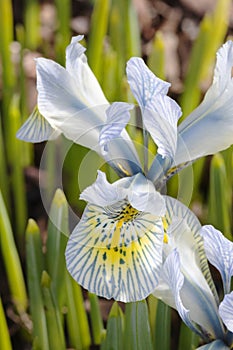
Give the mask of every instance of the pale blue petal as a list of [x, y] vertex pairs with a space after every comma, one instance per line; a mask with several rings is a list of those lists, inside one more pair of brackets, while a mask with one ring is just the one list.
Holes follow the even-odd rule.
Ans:
[[123, 130], [120, 137], [112, 140], [108, 143], [107, 153], [106, 151], [104, 154], [100, 148], [99, 153], [115, 170], [120, 177], [129, 176], [142, 172], [142, 170], [139, 158], [133, 143], [126, 131], [127, 130]]
[[[207, 338], [208, 331], [213, 336], [222, 336], [224, 332], [223, 326], [218, 314], [218, 297], [209, 269], [207, 259], [205, 255], [203, 240], [199, 233], [201, 226], [195, 215], [183, 204], [171, 197], [165, 196], [167, 208], [167, 213], [165, 217], [168, 226], [167, 231], [167, 242], [164, 246], [164, 253], [166, 257], [172, 250], [176, 248], [180, 257], [181, 267], [181, 271], [184, 276], [184, 284], [181, 293], [181, 298], [184, 305], [190, 312], [190, 318], [201, 327], [203, 333], [203, 337]], [[161, 297], [163, 300], [163, 293]]]
[[214, 227], [210, 225], [206, 225], [201, 228], [200, 233], [204, 239], [204, 244], [207, 257], [211, 264], [216, 267], [219, 271], [221, 275], [224, 289], [224, 293], [229, 293], [231, 285], [231, 278], [233, 275], [233, 243], [224, 237], [222, 233], [214, 228]]
[[[81, 145], [92, 149], [101, 154], [101, 151], [98, 144], [99, 140], [99, 134], [106, 120], [106, 111], [109, 106], [105, 98], [101, 97], [94, 81], [95, 78], [89, 67], [79, 58], [77, 71], [75, 76], [72, 75], [61, 66], [52, 61], [41, 58], [37, 61], [38, 106], [41, 113], [47, 120], [52, 127], [58, 129], [68, 138]], [[120, 175], [129, 176], [142, 170], [140, 164], [134, 145], [126, 131], [127, 130], [123, 130], [119, 138], [110, 142], [108, 153], [103, 156], [116, 170]]]
[[218, 86], [218, 91], [220, 92], [224, 92], [227, 88], [228, 85], [232, 78], [232, 71], [233, 49], [233, 41], [228, 40], [218, 51], [217, 54], [217, 60], [215, 69], [214, 74], [213, 84], [219, 85]]
[[224, 299], [223, 300], [220, 304], [219, 309], [219, 313], [224, 323], [228, 329], [229, 331], [233, 332], [233, 292], [232, 292], [229, 294], [225, 295]]
[[100, 132], [99, 140], [99, 144], [103, 151], [105, 154], [108, 150], [108, 144], [111, 140], [119, 137], [127, 124], [130, 118], [130, 112], [129, 112], [134, 106], [131, 104], [126, 103], [122, 102], [116, 102], [112, 104], [111, 104], [106, 111], [107, 118], [106, 121], [105, 125], [103, 127]]
[[18, 139], [24, 140], [24, 141], [36, 143], [39, 142], [43, 142], [43, 141], [56, 139], [60, 134], [61, 133], [60, 131], [53, 128], [51, 126], [48, 122], [39, 112], [37, 107], [35, 107], [32, 113], [27, 120], [18, 131], [16, 135]]
[[67, 47], [66, 50], [66, 70], [71, 73], [74, 73], [76, 68], [77, 61], [80, 57], [84, 60], [86, 60], [86, 56], [84, 55], [83, 55], [86, 50], [86, 48], [82, 46], [79, 42], [80, 41], [84, 38], [84, 35], [80, 35], [72, 37], [71, 42]]
[[197, 348], [196, 350], [230, 350], [230, 347], [226, 345], [223, 341], [219, 340], [216, 340], [210, 343]]
[[68, 270], [72, 276], [78, 283], [91, 292], [108, 299], [113, 298], [120, 301], [127, 302], [135, 301], [144, 299], [151, 293], [158, 283], [158, 277], [162, 261], [163, 229], [162, 220], [148, 213], [141, 213], [133, 209], [127, 201], [122, 201], [104, 208], [96, 205], [88, 204], [81, 219], [69, 239], [66, 250], [66, 261]]
[[[168, 256], [163, 266], [162, 271], [163, 278], [165, 282], [169, 287], [171, 291], [174, 298], [174, 302], [177, 310], [184, 323], [193, 331], [200, 335], [201, 333], [196, 325], [192, 321], [190, 317], [189, 310], [185, 308], [180, 295], [181, 290], [183, 286], [184, 281], [184, 277], [181, 271], [180, 261], [179, 256], [177, 249], [174, 249]], [[157, 293], [152, 293], [155, 294]]]
[[[190, 264], [197, 268], [198, 272], [196, 273], [196, 277], [200, 277], [198, 284], [203, 284], [203, 275], [215, 299], [217, 305], [219, 301], [217, 292], [210, 272], [208, 263], [206, 255], [204, 248], [204, 244], [203, 239], [199, 233], [201, 228], [201, 224], [195, 214], [182, 203], [174, 198], [167, 196], [163, 196], [166, 202], [167, 212], [165, 217], [167, 224], [170, 228], [168, 229], [168, 233], [171, 232], [171, 242], [172, 247], [179, 246], [183, 244], [184, 246], [180, 254], [181, 258], [183, 257], [183, 253], [187, 252], [190, 256]], [[183, 228], [177, 229], [179, 227], [179, 223], [183, 224]], [[185, 269], [188, 269], [189, 264], [184, 264]], [[175, 243], [174, 239], [179, 241]], [[184, 263], [186, 258], [184, 255]], [[173, 230], [176, 233], [172, 233]], [[195, 250], [192, 248], [195, 247]]]
[[134, 176], [121, 179], [112, 184], [107, 181], [105, 173], [98, 171], [98, 175], [97, 179], [94, 184], [85, 189], [80, 196], [80, 198], [90, 203], [98, 205], [105, 207], [106, 206], [111, 205], [123, 199], [127, 199], [133, 208], [139, 211], [150, 213], [155, 216], [160, 217], [164, 216], [166, 209], [165, 202], [162, 195], [156, 191], [152, 183], [148, 180], [140, 173]]
[[145, 176], [139, 173], [132, 178], [132, 182], [128, 190], [128, 199], [131, 205], [138, 210], [151, 213], [151, 214], [156, 216], [161, 217], [165, 215], [166, 209], [165, 201], [163, 197], [160, 193], [156, 191], [154, 186], [152, 182], [148, 180]]
[[214, 80], [203, 101], [180, 125], [178, 129], [179, 136], [177, 145], [177, 149], [174, 164], [178, 165], [186, 162], [187, 161], [191, 161], [206, 155], [212, 154], [225, 149], [233, 143], [233, 81], [231, 75], [231, 69], [233, 65], [233, 41], [228, 41], [218, 52]]
[[105, 206], [110, 205], [127, 197], [127, 190], [123, 187], [116, 185], [120, 182], [119, 181], [113, 184], [109, 183], [106, 178], [106, 174], [100, 171], [98, 171], [98, 175], [96, 180], [95, 183], [88, 187], [81, 193], [80, 198], [90, 203], [105, 207]]
[[155, 96], [153, 100], [147, 104], [143, 114], [143, 121], [145, 126], [147, 130], [151, 135], [158, 148], [157, 152], [164, 157], [168, 157], [173, 161], [176, 149], [177, 143], [177, 123], [182, 113], [180, 107], [174, 100], [169, 97], [165, 95], [160, 94]]
[[154, 75], [146, 65], [142, 59], [137, 57], [133, 57], [128, 61], [126, 70], [128, 82], [133, 93], [137, 101], [141, 108], [144, 108], [148, 102], [152, 100], [157, 94], [167, 94], [169, 88], [171, 84], [160, 79]]
[[85, 103], [87, 107], [91, 107], [96, 105], [107, 104], [108, 102], [105, 97], [103, 92], [95, 76], [87, 63], [87, 59], [85, 53], [85, 48], [78, 42], [83, 39], [83, 35], [79, 35], [72, 38], [70, 45], [66, 49], [66, 69], [69, 74], [75, 82], [78, 95], [79, 95], [79, 99]]
[[80, 97], [79, 89], [73, 78], [62, 66], [51, 60], [43, 58], [39, 58], [36, 60], [37, 74], [38, 106], [39, 110], [44, 117], [49, 121], [51, 125], [61, 118], [65, 119], [73, 115], [86, 107], [86, 101]]
[[191, 320], [200, 326], [202, 330], [202, 337], [205, 338], [210, 335], [218, 338], [224, 334], [223, 326], [218, 315], [218, 305], [210, 287], [205, 277], [206, 273], [209, 273], [209, 270], [203, 272], [202, 269], [203, 260], [208, 261], [202, 253], [201, 237], [195, 237], [190, 228], [185, 220], [173, 217], [173, 221], [169, 226], [167, 231], [168, 239], [167, 247], [164, 248], [164, 251], [169, 253], [169, 251], [175, 248], [178, 251], [180, 260], [180, 268], [184, 278], [184, 282], [183, 287], [180, 293], [183, 304], [189, 311]]

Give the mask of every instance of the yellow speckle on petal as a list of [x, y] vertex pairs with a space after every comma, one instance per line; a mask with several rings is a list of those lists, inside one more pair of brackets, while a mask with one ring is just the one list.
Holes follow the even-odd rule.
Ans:
[[166, 244], [168, 244], [168, 236], [167, 231], [168, 227], [168, 223], [165, 217], [163, 218], [162, 218], [164, 230], [164, 237], [163, 242]]
[[117, 163], [117, 164], [119, 168], [126, 176], [130, 176], [131, 174], [125, 169], [124, 168], [120, 163]]
[[166, 244], [168, 244], [168, 235], [165, 233], [164, 235], [163, 242]]

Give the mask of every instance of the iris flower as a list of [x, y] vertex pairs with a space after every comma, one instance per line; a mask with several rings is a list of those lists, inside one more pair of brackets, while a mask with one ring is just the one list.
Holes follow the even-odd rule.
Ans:
[[[131, 58], [127, 64], [127, 76], [128, 82], [141, 111], [144, 140], [144, 166], [142, 167], [132, 141], [125, 129], [130, 119], [131, 104], [120, 102], [109, 104], [88, 65], [83, 47], [79, 43], [81, 36], [72, 38], [66, 52], [66, 69], [52, 61], [41, 58], [37, 59], [38, 113], [34, 113], [18, 132], [18, 137], [28, 141], [40, 141], [55, 137], [61, 133], [75, 142], [95, 150], [116, 170], [121, 179], [110, 185], [104, 174], [99, 172], [96, 182], [81, 193], [81, 199], [86, 201], [87, 205], [82, 217], [69, 239], [66, 251], [67, 268], [76, 281], [92, 292], [107, 298], [112, 298], [126, 302], [143, 299], [153, 291], [158, 284], [159, 271], [162, 266], [164, 241], [166, 242], [166, 215], [168, 198], [159, 193], [168, 179], [183, 167], [202, 156], [215, 153], [228, 147], [233, 143], [233, 84], [231, 76], [231, 70], [233, 63], [233, 42], [229, 41], [218, 52], [213, 83], [200, 106], [177, 127], [177, 122], [181, 115], [181, 110], [177, 103], [167, 95], [170, 84], [158, 78], [150, 71], [141, 58]], [[148, 140], [149, 134], [157, 146], [157, 153], [149, 169], [148, 165]]]
[[[209, 225], [200, 227], [191, 211], [187, 213], [186, 218], [182, 219], [176, 216], [177, 210], [173, 208], [179, 204], [175, 203], [170, 208], [167, 220], [171, 220], [167, 233], [168, 237], [163, 252], [163, 264], [158, 284], [153, 294], [177, 310], [182, 319], [190, 329], [198, 334], [206, 344], [197, 349], [231, 349], [233, 345], [233, 292], [230, 292], [230, 281], [233, 274], [233, 243], [226, 239], [221, 232]], [[222, 278], [223, 290], [224, 297], [221, 302], [207, 265], [207, 258], [212, 265], [218, 270]], [[183, 212], [188, 211], [183, 206]]]

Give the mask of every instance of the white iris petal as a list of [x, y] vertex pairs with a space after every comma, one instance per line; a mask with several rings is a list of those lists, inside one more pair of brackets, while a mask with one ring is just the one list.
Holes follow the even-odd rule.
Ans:
[[163, 266], [162, 272], [163, 278], [166, 283], [171, 291], [174, 299], [174, 303], [178, 312], [182, 319], [190, 329], [200, 334], [198, 329], [192, 321], [190, 317], [190, 312], [185, 307], [182, 301], [180, 293], [184, 283], [184, 277], [181, 272], [180, 265], [179, 252], [175, 248], [168, 256]]
[[179, 165], [187, 161], [191, 161], [206, 155], [212, 154], [225, 149], [230, 146], [233, 142], [233, 80], [231, 76], [231, 71], [233, 64], [233, 42], [228, 40], [219, 50], [217, 54], [217, 61], [212, 85], [207, 92], [203, 101], [180, 125], [178, 129], [179, 136], [175, 158], [175, 164]]
[[152, 215], [161, 217], [165, 215], [166, 210], [165, 201], [162, 195], [155, 190], [154, 186], [145, 176], [140, 173], [131, 177], [123, 178], [119, 180], [112, 184], [107, 181], [105, 173], [98, 171], [98, 175], [97, 179], [94, 184], [85, 189], [80, 196], [80, 198], [90, 203], [102, 206], [112, 205], [114, 203], [123, 199], [127, 199], [130, 204], [134, 208], [139, 211], [151, 213]]
[[[81, 193], [80, 198], [81, 199], [86, 201], [87, 202], [101, 206], [105, 206], [110, 205], [121, 200], [125, 198], [127, 194], [127, 190], [123, 187], [118, 186], [119, 181], [113, 184], [111, 184], [107, 181], [105, 172], [98, 171], [98, 175], [96, 180], [95, 183], [88, 187]], [[121, 184], [121, 179], [120, 182]]]
[[20, 129], [18, 133], [18, 137], [24, 140], [32, 142], [39, 142], [57, 137], [61, 133], [76, 143], [94, 150], [105, 158], [117, 172], [121, 176], [132, 175], [142, 170], [133, 142], [124, 128], [117, 139], [112, 140], [108, 148], [108, 152], [102, 154], [98, 143], [100, 132], [106, 120], [106, 111], [109, 105], [96, 78], [88, 65], [86, 57], [84, 53], [85, 50], [79, 42], [83, 36], [72, 37], [70, 45], [66, 48], [66, 68], [63, 67], [51, 60], [43, 58], [36, 59], [37, 65], [38, 108], [40, 113], [34, 114], [29, 119]]
[[229, 293], [231, 285], [231, 278], [233, 275], [233, 243], [224, 237], [224, 236], [220, 231], [215, 229], [212, 225], [207, 225], [202, 227], [200, 233], [204, 239], [205, 250], [208, 259], [212, 265], [216, 267], [219, 271], [221, 275], [223, 283], [225, 293]]
[[[157, 284], [162, 261], [162, 252], [164, 231], [161, 217], [157, 214], [165, 214], [164, 200], [160, 194], [157, 195], [152, 184], [141, 174], [121, 179], [112, 184], [107, 181], [105, 174], [99, 171], [97, 179], [95, 183], [83, 191], [80, 198], [89, 202], [79, 223], [74, 230], [67, 244], [66, 253], [67, 268], [75, 280], [90, 291], [106, 298], [113, 298], [124, 302], [140, 300], [145, 298], [153, 291]], [[149, 207], [148, 201], [155, 196], [160, 199], [154, 212]]]
[[134, 106], [131, 104], [126, 103], [122, 102], [116, 102], [111, 105], [110, 105], [106, 111], [107, 119], [105, 124], [101, 130], [100, 133], [99, 140], [99, 144], [102, 148], [102, 152], [104, 152], [105, 153], [108, 149], [108, 143], [112, 140], [119, 137], [127, 124], [130, 118], [130, 112], [129, 112]]
[[[202, 328], [202, 338], [206, 339], [207, 334], [217, 338], [224, 336], [224, 329], [218, 313], [218, 301], [216, 296], [216, 292], [208, 267], [207, 260], [204, 253], [203, 245], [203, 241], [198, 232], [200, 228], [200, 224], [196, 222], [195, 215], [191, 212], [183, 205], [174, 199], [167, 197], [166, 203], [168, 209], [167, 220], [168, 220], [167, 241], [163, 248], [165, 259], [175, 248], [179, 254], [180, 264], [180, 270], [184, 278], [183, 286], [180, 291], [180, 297], [183, 305], [189, 312], [190, 319]], [[153, 294], [163, 300], [167, 303], [174, 307], [175, 294], [175, 290], [170, 289], [172, 286], [166, 289], [164, 283], [159, 283]], [[161, 274], [161, 280], [165, 279]], [[178, 310], [177, 302], [175, 306]]]
[[220, 315], [224, 323], [228, 329], [229, 331], [233, 332], [233, 292], [229, 293], [231, 294], [226, 294], [222, 302], [220, 303], [219, 310]]
[[151, 135], [158, 148], [157, 152], [164, 157], [167, 157], [173, 160], [176, 149], [177, 141], [177, 122], [180, 117], [182, 113], [180, 107], [174, 100], [169, 97], [165, 95], [160, 94], [155, 96], [153, 100], [148, 103], [145, 109], [143, 114], [143, 118], [144, 124], [147, 130]]
[[160, 193], [155, 190], [154, 184], [143, 175], [139, 173], [132, 178], [133, 180], [131, 185], [128, 191], [128, 199], [131, 205], [138, 210], [151, 213], [153, 215], [161, 217], [165, 215], [166, 209], [165, 201], [163, 197]]
[[158, 94], [167, 94], [169, 88], [171, 84], [160, 79], [154, 75], [146, 65], [142, 59], [137, 57], [132, 57], [127, 63], [127, 67], [126, 69], [128, 82], [133, 93], [138, 103], [142, 109]]

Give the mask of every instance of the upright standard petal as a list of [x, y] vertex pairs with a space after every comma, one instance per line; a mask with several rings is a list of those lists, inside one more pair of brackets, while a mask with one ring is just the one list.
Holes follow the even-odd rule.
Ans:
[[177, 143], [177, 123], [182, 113], [180, 108], [178, 104], [172, 99], [165, 95], [159, 94], [154, 97], [152, 101], [148, 103], [144, 111], [143, 116], [143, 121], [145, 126], [147, 130], [151, 135], [158, 148], [157, 152], [163, 157], [167, 157], [173, 161], [176, 149]]
[[142, 109], [153, 99], [156, 94], [167, 94], [169, 88], [171, 84], [160, 79], [154, 75], [146, 65], [142, 59], [137, 57], [133, 57], [128, 61], [126, 70], [128, 82], [133, 93], [138, 103]]
[[207, 92], [203, 101], [180, 125], [178, 128], [178, 133], [179, 135], [174, 163], [178, 165], [186, 162], [191, 161], [206, 155], [212, 154], [225, 149], [233, 143], [233, 81], [231, 71], [233, 64], [233, 41], [229, 41], [217, 52], [217, 61], [212, 85]]
[[77, 92], [79, 95], [81, 100], [85, 100], [87, 106], [103, 105], [108, 103], [98, 82], [95, 76], [89, 66], [87, 62], [87, 58], [84, 53], [86, 49], [78, 42], [83, 39], [83, 35], [78, 36], [72, 37], [70, 45], [66, 49], [66, 70], [74, 80], [77, 88]]
[[222, 233], [214, 228], [214, 227], [210, 225], [206, 225], [201, 228], [200, 233], [204, 239], [204, 245], [207, 257], [211, 264], [217, 268], [221, 275], [223, 283], [224, 291], [225, 294], [230, 292], [231, 282], [231, 278], [233, 275], [233, 243], [224, 237]]
[[158, 276], [162, 261], [163, 228], [162, 219], [147, 213], [140, 212], [132, 207], [128, 201], [124, 200], [109, 206], [103, 207], [91, 204], [88, 204], [80, 221], [74, 230], [69, 239], [66, 250], [66, 257], [67, 269], [75, 280], [85, 288], [94, 293], [108, 299], [112, 298], [124, 302], [129, 302], [144, 299], [153, 291], [158, 282]]
[[226, 294], [223, 300], [220, 304], [219, 309], [219, 313], [224, 323], [229, 331], [233, 332], [233, 292], [229, 293], [231, 294]]
[[105, 123], [103, 127], [100, 132], [99, 140], [99, 144], [102, 149], [102, 153], [106, 153], [108, 149], [108, 145], [110, 141], [119, 137], [127, 124], [128, 124], [130, 117], [130, 110], [133, 109], [134, 105], [122, 102], [116, 102], [112, 104], [111, 104], [106, 111], [107, 118]]

